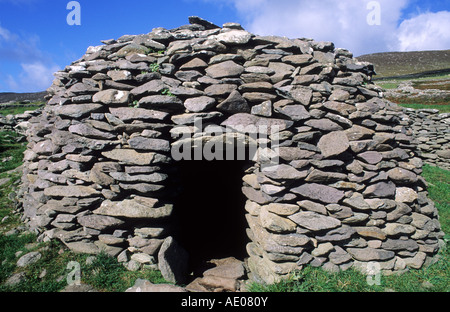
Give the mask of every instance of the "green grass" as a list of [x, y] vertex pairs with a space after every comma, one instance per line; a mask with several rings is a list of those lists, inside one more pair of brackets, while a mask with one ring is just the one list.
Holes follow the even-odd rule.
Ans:
[[[264, 285], [253, 283], [249, 286], [249, 291], [256, 292], [380, 292], [390, 290], [401, 292], [450, 292], [450, 247], [448, 242], [450, 238], [448, 234], [444, 237], [448, 246], [439, 252], [440, 260], [436, 263], [418, 270], [412, 269], [402, 275], [380, 276], [380, 285], [369, 285], [367, 282], [367, 277], [356, 270], [352, 268], [346, 271], [337, 273], [329, 273], [320, 268], [315, 268], [308, 266], [302, 270], [292, 273], [287, 279], [272, 285]], [[429, 198], [433, 200], [439, 212], [441, 226], [444, 233], [450, 233], [450, 171], [428, 165], [423, 166], [423, 176], [429, 184]], [[430, 288], [425, 287], [428, 282], [434, 286]]]
[[390, 83], [378, 83], [378, 85], [382, 88], [386, 90], [393, 89], [397, 89], [399, 85], [399, 83], [394, 83], [388, 82]]
[[450, 104], [448, 105], [436, 105], [418, 104], [413, 103], [411, 104], [406, 104], [400, 103], [399, 105], [406, 108], [419, 109], [435, 109], [439, 110], [440, 113], [450, 113]]
[[23, 154], [26, 148], [25, 143], [19, 143], [18, 141], [21, 137], [20, 135], [12, 131], [0, 131], [0, 174], [16, 168], [22, 164]]
[[3, 116], [9, 115], [13, 115], [22, 114], [27, 111], [33, 111], [42, 107], [43, 103], [33, 103], [33, 106], [23, 107], [25, 106], [17, 105], [17, 107], [13, 107], [2, 109], [0, 111], [0, 115], [5, 115]]

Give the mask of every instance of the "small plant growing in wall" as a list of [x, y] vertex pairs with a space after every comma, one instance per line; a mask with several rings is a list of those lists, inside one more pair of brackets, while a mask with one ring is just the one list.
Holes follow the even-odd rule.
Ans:
[[137, 100], [132, 101], [134, 102], [130, 102], [128, 106], [130, 107], [137, 108], [139, 107], [139, 101]]
[[166, 88], [161, 91], [161, 95], [165, 95], [173, 97], [175, 97], [175, 95], [171, 93], [171, 91], [167, 88]]
[[160, 67], [158, 63], [153, 63], [149, 65], [149, 68], [151, 72], [158, 72], [160, 68]]

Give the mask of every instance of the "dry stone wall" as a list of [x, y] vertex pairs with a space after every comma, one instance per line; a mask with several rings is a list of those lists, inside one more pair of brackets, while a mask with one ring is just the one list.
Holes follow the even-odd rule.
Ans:
[[[380, 89], [370, 82], [373, 66], [357, 62], [349, 51], [335, 48], [332, 43], [272, 36], [258, 36], [243, 30], [239, 24], [227, 23], [221, 28], [194, 16], [188, 25], [170, 30], [158, 28], [145, 35], [126, 35], [116, 40], [103, 41], [103, 45], [89, 48], [83, 57], [58, 73], [49, 91], [50, 96], [41, 116], [30, 119], [22, 189], [24, 214], [30, 226], [37, 230], [43, 240], [57, 238], [74, 251], [94, 254], [104, 250], [131, 268], [137, 264], [158, 265], [167, 279], [182, 280], [186, 255], [171, 237], [171, 216], [177, 207], [172, 206], [175, 192], [171, 177], [176, 169], [173, 151], [181, 146], [204, 147], [212, 143], [230, 144], [230, 138], [255, 149], [248, 159], [254, 164], [243, 173], [242, 193], [248, 198], [245, 206], [249, 240], [247, 264], [251, 277], [258, 281], [271, 283], [306, 265], [321, 266], [330, 271], [346, 270], [353, 265], [365, 272], [368, 263], [375, 261], [384, 272], [400, 271], [432, 263], [443, 236], [434, 204], [427, 198], [426, 183], [420, 175], [422, 162], [417, 156], [408, 118], [399, 107], [381, 98]], [[248, 129], [265, 129], [267, 136], [255, 136]]]
[[443, 169], [450, 170], [450, 113], [439, 113], [439, 110], [431, 109], [422, 109], [418, 110], [410, 109], [405, 109], [405, 113], [408, 115], [412, 122], [411, 129], [416, 140], [419, 157], [426, 163], [443, 168]]

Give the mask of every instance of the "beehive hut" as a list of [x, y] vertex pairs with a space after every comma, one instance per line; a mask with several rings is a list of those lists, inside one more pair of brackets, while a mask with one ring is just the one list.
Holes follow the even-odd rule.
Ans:
[[131, 260], [158, 266], [170, 280], [180, 281], [201, 263], [211, 259], [234, 257], [244, 262], [250, 278], [271, 284], [308, 264], [332, 271], [345, 270], [352, 266], [366, 270], [368, 263], [376, 262], [385, 273], [420, 267], [433, 262], [443, 236], [434, 204], [427, 197], [426, 183], [420, 175], [422, 162], [417, 156], [407, 117], [400, 108], [382, 98], [381, 90], [371, 82], [373, 66], [358, 62], [349, 51], [337, 48], [330, 42], [250, 34], [234, 22], [219, 27], [198, 17], [191, 17], [189, 25], [170, 30], [158, 28], [147, 34], [123, 36], [88, 49], [84, 56], [56, 74], [43, 114], [30, 120], [23, 178], [23, 208], [28, 224], [38, 232], [42, 240], [57, 238], [73, 251], [94, 254], [104, 251], [127, 263]]

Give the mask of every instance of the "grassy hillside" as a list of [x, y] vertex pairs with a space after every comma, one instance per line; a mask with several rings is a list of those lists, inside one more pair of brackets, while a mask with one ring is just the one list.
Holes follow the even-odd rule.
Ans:
[[438, 51], [429, 51], [407, 52], [391, 52], [370, 54], [357, 57], [358, 60], [373, 63], [377, 74], [374, 78], [380, 79], [378, 78], [394, 77], [415, 74], [425, 73], [437, 71], [442, 71], [441, 74], [447, 70], [450, 72], [450, 50], [442, 50]]

